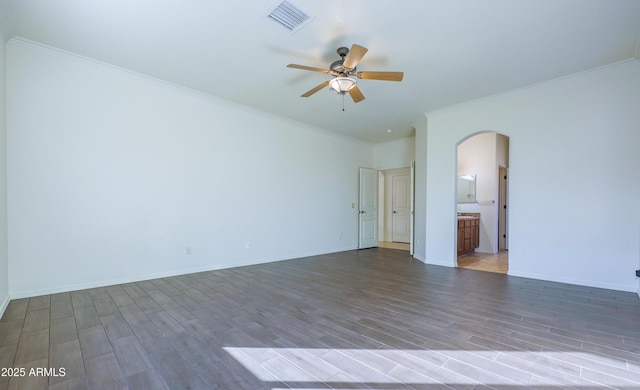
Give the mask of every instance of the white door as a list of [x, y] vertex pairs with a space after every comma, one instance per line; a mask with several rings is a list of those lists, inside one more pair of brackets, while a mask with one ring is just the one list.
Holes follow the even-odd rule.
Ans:
[[410, 239], [410, 210], [410, 188], [411, 186], [409, 174], [401, 174], [397, 175], [392, 175], [392, 241], [397, 242], [409, 243]]
[[360, 168], [360, 181], [359, 188], [360, 192], [359, 207], [359, 242], [358, 247], [361, 249], [374, 247], [378, 246], [378, 219], [377, 215], [378, 211], [378, 171], [366, 168]]
[[409, 227], [410, 233], [410, 255], [413, 256], [414, 252], [414, 232], [415, 214], [414, 209], [415, 211], [415, 206], [414, 202], [415, 202], [414, 196], [415, 190], [415, 161], [411, 161], [410, 178], [410, 229]]

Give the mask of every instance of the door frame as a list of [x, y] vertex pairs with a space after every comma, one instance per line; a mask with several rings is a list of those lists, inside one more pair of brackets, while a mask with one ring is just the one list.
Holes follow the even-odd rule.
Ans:
[[509, 187], [508, 183], [509, 179], [509, 171], [506, 167], [499, 165], [498, 170], [498, 184], [499, 188], [498, 199], [498, 251], [503, 250], [508, 250], [508, 243], [509, 239], [508, 230], [509, 210], [508, 191]]
[[412, 257], [414, 253], [414, 235], [415, 213], [415, 162], [416, 161], [412, 160], [410, 166], [410, 224], [409, 228], [410, 234], [410, 248], [409, 252]]
[[[375, 170], [379, 172], [393, 169], [410, 168], [410, 202], [409, 235], [409, 253], [412, 257], [414, 253], [415, 233], [415, 162], [413, 159], [409, 166], [382, 168]], [[360, 205], [358, 205], [358, 248], [360, 249], [361, 226], [360, 221]], [[379, 216], [379, 211], [376, 216], [376, 229]], [[361, 173], [363, 168], [359, 168]], [[379, 194], [375, 197], [378, 198]], [[360, 200], [360, 193], [359, 198]]]
[[[359, 170], [359, 192], [358, 196], [359, 200], [358, 207], [358, 249], [364, 249], [378, 246], [378, 212], [379, 214], [378, 205], [378, 171], [376, 169], [360, 167]], [[366, 194], [363, 193], [363, 188], [366, 188], [366, 180], [367, 176], [373, 177], [372, 193], [373, 197], [371, 202], [371, 206], [366, 205]], [[366, 231], [363, 227], [366, 222], [365, 218], [373, 222], [373, 226], [372, 230], [374, 238], [370, 240], [365, 238]], [[373, 217], [369, 216], [373, 213]]]

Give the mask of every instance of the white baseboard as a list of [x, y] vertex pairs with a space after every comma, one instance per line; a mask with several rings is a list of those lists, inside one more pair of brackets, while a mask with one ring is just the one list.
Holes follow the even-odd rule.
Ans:
[[636, 291], [636, 287], [614, 284], [602, 283], [589, 280], [573, 279], [571, 278], [557, 277], [550, 275], [531, 274], [524, 272], [516, 272], [509, 270], [507, 275], [526, 278], [546, 281], [569, 284], [605, 289], [628, 292], [636, 292], [640, 295], [640, 289]]
[[445, 261], [435, 260], [431, 259], [427, 260], [424, 256], [420, 255], [414, 253], [413, 257], [418, 260], [428, 265], [442, 266], [447, 267], [454, 267], [454, 265], [449, 262]]
[[327, 251], [303, 253], [295, 256], [280, 258], [272, 258], [254, 259], [249, 261], [210, 265], [191, 268], [187, 268], [152, 274], [138, 275], [128, 277], [104, 280], [87, 283], [58, 286], [54, 288], [48, 288], [37, 290], [31, 290], [12, 292], [11, 299], [27, 298], [45, 295], [67, 292], [82, 290], [129, 283], [139, 282], [149, 280], [210, 271], [261, 264], [307, 257], [347, 251], [357, 249], [352, 247], [346, 248], [338, 248]]
[[427, 264], [431, 265], [447, 267], [452, 268], [450, 267], [455, 267], [455, 264], [452, 264], [451, 261], [446, 261], [430, 259], [426, 259], [423, 261]]
[[10, 296], [7, 294], [2, 302], [0, 302], [0, 319], [2, 318], [10, 301]]
[[413, 259], [414, 258], [424, 263], [426, 263], [426, 261], [424, 257], [420, 255], [414, 253], [413, 255]]
[[11, 295], [13, 299], [26, 298], [59, 293], [76, 291], [122, 284], [139, 282], [143, 281], [182, 275], [223, 269], [237, 267], [259, 264], [262, 262], [245, 262], [229, 264], [224, 264], [213, 266], [207, 266], [182, 269], [159, 273], [112, 279], [104, 280], [88, 283], [60, 286], [53, 288], [38, 290], [19, 291]]

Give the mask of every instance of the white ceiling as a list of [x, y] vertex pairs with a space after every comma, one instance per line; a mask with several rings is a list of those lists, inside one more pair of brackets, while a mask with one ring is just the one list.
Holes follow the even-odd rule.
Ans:
[[[315, 17], [309, 25], [292, 34], [266, 18], [266, 12], [275, 4], [275, 0], [212, 1], [196, 0], [0, 0], [5, 16], [0, 21], [9, 37], [18, 36], [201, 91], [238, 103], [373, 142], [379, 142], [411, 135], [413, 122], [424, 112], [541, 82], [638, 56], [640, 37], [640, 0], [378, 0], [323, 1], [290, 0]], [[355, 43], [370, 49], [358, 66], [359, 71], [405, 71], [402, 83], [360, 79], [358, 84], [367, 99], [355, 105], [347, 95], [343, 113], [341, 96], [322, 90], [309, 98], [300, 98], [301, 94], [328, 79], [325, 74], [286, 68], [289, 63], [325, 68], [338, 57], [336, 49]]]

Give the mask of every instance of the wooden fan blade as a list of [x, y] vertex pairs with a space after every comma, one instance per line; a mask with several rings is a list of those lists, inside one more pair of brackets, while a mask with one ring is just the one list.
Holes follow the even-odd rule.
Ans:
[[301, 95], [301, 97], [308, 97], [312, 95], [322, 89], [329, 85], [330, 81], [329, 79], [321, 84]]
[[357, 77], [361, 79], [379, 80], [388, 81], [402, 81], [403, 77], [403, 72], [376, 72], [367, 71], [363, 72], [358, 72]]
[[348, 91], [348, 92], [355, 103], [357, 103], [365, 99], [365, 98], [358, 86], [356, 85]]
[[327, 74], [330, 72], [328, 71], [330, 70], [313, 67], [295, 64], [290, 64], [286, 67], [292, 68], [306, 70], [324, 73]]
[[356, 44], [353, 44], [343, 63], [343, 67], [351, 69], [355, 68], [364, 55], [367, 53], [368, 49], [363, 47]]

